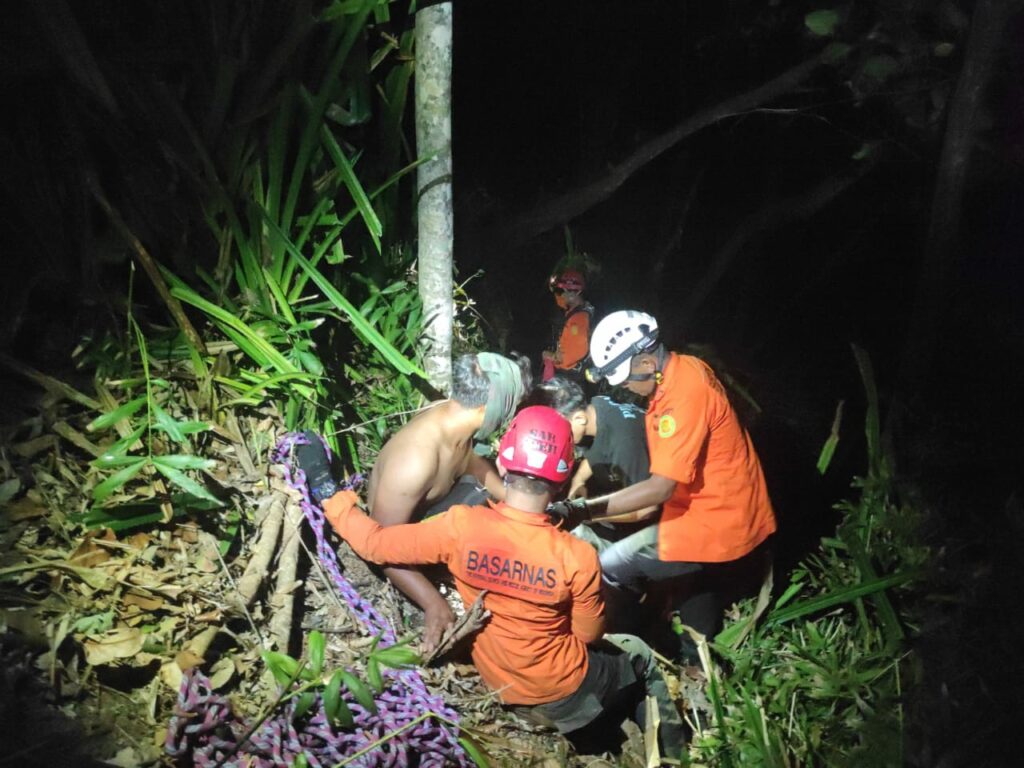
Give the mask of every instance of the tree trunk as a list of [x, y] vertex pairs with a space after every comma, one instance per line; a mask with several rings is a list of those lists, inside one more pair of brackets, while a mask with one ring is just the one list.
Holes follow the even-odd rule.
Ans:
[[979, 0], [974, 9], [963, 66], [950, 101], [945, 136], [938, 167], [926, 248], [920, 264], [914, 307], [904, 347], [896, 394], [915, 392], [923, 382], [933, 357], [939, 336], [939, 325], [949, 293], [949, 285], [962, 251], [960, 229], [967, 174], [983, 105], [983, 98], [1000, 50], [1000, 44], [1012, 17], [1024, 4], [1019, 0]]
[[453, 319], [453, 236], [451, 122], [452, 5], [446, 2], [417, 11], [415, 26], [416, 71], [415, 91], [417, 155], [431, 158], [419, 166], [417, 178], [418, 250], [419, 289], [423, 305], [424, 326], [421, 340], [424, 350], [424, 368], [432, 385], [441, 392], [451, 392], [451, 362]]

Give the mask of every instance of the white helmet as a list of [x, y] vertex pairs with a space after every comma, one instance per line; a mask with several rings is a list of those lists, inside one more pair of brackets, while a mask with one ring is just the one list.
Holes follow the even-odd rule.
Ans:
[[587, 372], [587, 378], [594, 382], [604, 378], [613, 386], [623, 383], [629, 377], [631, 357], [652, 348], [658, 340], [658, 326], [655, 318], [643, 312], [630, 310], [624, 310], [610, 313], [600, 321], [592, 333], [590, 344], [590, 357], [594, 364]]

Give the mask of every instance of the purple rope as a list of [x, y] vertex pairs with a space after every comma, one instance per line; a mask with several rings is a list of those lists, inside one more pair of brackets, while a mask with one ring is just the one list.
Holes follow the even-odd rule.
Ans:
[[[385, 689], [376, 699], [377, 713], [371, 713], [360, 707], [349, 690], [342, 688], [342, 696], [353, 714], [355, 728], [351, 731], [336, 730], [328, 721], [319, 692], [314, 705], [297, 723], [294, 716], [296, 702], [293, 698], [264, 722], [223, 766], [231, 768], [288, 768], [301, 753], [313, 768], [329, 768], [429, 711], [457, 722], [458, 716], [441, 696], [430, 693], [416, 669], [396, 670], [384, 669]], [[167, 734], [164, 749], [182, 765], [210, 768], [234, 750], [249, 728], [234, 715], [228, 698], [212, 691], [209, 679], [195, 669], [184, 676]], [[285, 434], [271, 455], [271, 461], [284, 467], [286, 483], [301, 494], [300, 507], [316, 538], [318, 557], [357, 619], [372, 634], [381, 636], [380, 647], [392, 646], [397, 640], [395, 631], [371, 603], [364, 600], [343, 576], [335, 552], [325, 537], [325, 520], [322, 509], [310, 499], [303, 470], [292, 466], [291, 457], [294, 446], [308, 442], [300, 433]], [[408, 768], [409, 764], [429, 768], [439, 768], [446, 765], [469, 766], [473, 764], [459, 744], [457, 731], [435, 718], [429, 718], [386, 741], [350, 764], [362, 768]], [[344, 489], [357, 488], [364, 480], [357, 474], [345, 482]]]

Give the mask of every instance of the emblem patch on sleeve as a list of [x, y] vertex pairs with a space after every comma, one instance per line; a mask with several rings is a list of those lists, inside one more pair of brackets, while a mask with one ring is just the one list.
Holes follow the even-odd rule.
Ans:
[[658, 431], [659, 437], [664, 438], [672, 437], [676, 430], [676, 423], [674, 419], [671, 415], [666, 414], [661, 417], [658, 423]]

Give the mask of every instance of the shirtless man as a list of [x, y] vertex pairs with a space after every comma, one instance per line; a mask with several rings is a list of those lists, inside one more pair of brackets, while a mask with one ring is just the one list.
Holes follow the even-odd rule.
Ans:
[[[474, 443], [485, 441], [507, 421], [532, 385], [529, 360], [525, 358], [514, 360], [495, 354], [480, 353], [460, 356], [453, 365], [453, 388], [451, 398], [437, 403], [412, 419], [385, 444], [379, 454], [370, 476], [367, 501], [372, 518], [384, 526], [403, 524], [444, 511], [455, 504], [482, 504], [486, 498], [480, 487], [496, 500], [504, 500], [504, 485], [493, 464], [474, 452]], [[432, 650], [455, 618], [447, 602], [430, 581], [416, 568], [390, 566], [383, 569], [390, 581], [424, 611], [423, 652]]]

